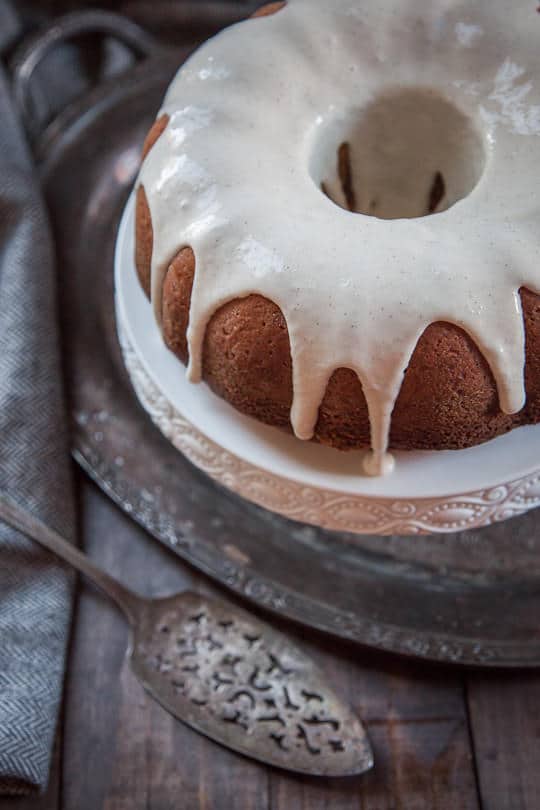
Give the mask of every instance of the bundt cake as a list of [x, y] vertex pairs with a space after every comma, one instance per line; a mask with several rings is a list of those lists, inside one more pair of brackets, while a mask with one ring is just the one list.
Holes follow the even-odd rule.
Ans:
[[202, 380], [243, 414], [342, 450], [371, 446], [366, 471], [377, 475], [392, 467], [388, 449], [458, 449], [481, 443], [515, 427], [540, 421], [540, 102], [540, 18], [529, 1], [519, 0], [510, 16], [504, 0], [483, 3], [437, 0], [430, 4], [397, 0], [293, 0], [268, 4], [250, 20], [226, 30], [200, 48], [180, 70], [146, 139], [136, 191], [136, 266], [141, 285], [152, 302], [165, 344], [187, 367], [191, 381]]

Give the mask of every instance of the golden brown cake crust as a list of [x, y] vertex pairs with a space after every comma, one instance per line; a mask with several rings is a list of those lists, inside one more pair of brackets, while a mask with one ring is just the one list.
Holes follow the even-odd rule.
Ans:
[[278, 0], [280, 1], [268, 3], [257, 10], [252, 14], [253, 18], [268, 16], [270, 16], [276, 13], [280, 10], [285, 7], [286, 3], [282, 0]]
[[140, 284], [148, 298], [150, 298], [151, 274], [151, 259], [153, 247], [153, 234], [150, 211], [144, 187], [140, 186], [137, 190], [136, 195], [135, 246], [135, 263]]
[[[392, 418], [390, 446], [397, 449], [454, 449], [472, 446], [501, 434], [516, 426], [540, 421], [540, 296], [522, 288], [521, 294], [526, 336], [526, 359], [525, 376], [527, 404], [519, 414], [507, 415], [500, 411], [494, 378], [486, 361], [471, 338], [456, 325], [439, 322], [430, 325], [421, 336], [406, 372]], [[288, 329], [282, 313], [274, 303], [258, 294], [226, 303], [216, 312], [207, 326], [203, 356], [203, 377], [213, 391], [240, 411], [268, 424], [291, 430], [289, 414], [292, 401], [292, 370]], [[314, 439], [342, 450], [368, 446], [370, 430], [367, 407], [360, 382], [352, 370], [339, 367], [331, 376], [319, 413]], [[163, 336], [166, 344], [185, 365], [189, 359], [186, 335], [196, 259], [191, 248], [183, 248], [170, 263], [165, 276], [162, 294]], [[152, 223], [144, 188], [138, 187], [136, 210], [136, 265], [141, 284], [148, 296], [150, 291], [150, 270], [153, 240]], [[144, 157], [165, 129], [169, 118], [162, 116], [153, 126], [145, 142]], [[279, 11], [286, 3], [277, 2], [263, 7], [253, 16], [265, 16]]]
[[[144, 189], [141, 185], [137, 190], [136, 197], [136, 235], [135, 262], [139, 281], [148, 298], [150, 297], [151, 261], [153, 246], [153, 234], [150, 211], [146, 194]], [[147, 135], [143, 145], [142, 154], [143, 161], [167, 126], [169, 119], [168, 115], [161, 115], [154, 123]]]
[[170, 117], [166, 114], [162, 114], [153, 124], [145, 139], [142, 151], [142, 160], [144, 160], [149, 152], [152, 148], [167, 126]]

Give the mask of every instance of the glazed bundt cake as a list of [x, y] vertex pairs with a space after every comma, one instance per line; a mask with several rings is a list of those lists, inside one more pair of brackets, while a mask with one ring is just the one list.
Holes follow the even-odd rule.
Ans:
[[372, 446], [366, 469], [378, 475], [391, 465], [387, 449], [453, 449], [469, 447], [540, 418], [540, 194], [535, 176], [540, 165], [540, 81], [529, 66], [540, 67], [540, 21], [524, 1], [509, 21], [503, 0], [484, 5], [438, 0], [429, 6], [386, 0], [376, 4], [346, 0], [293, 0], [268, 4], [251, 19], [209, 41], [181, 68], [147, 137], [136, 192], [136, 266], [142, 288], [152, 301], [165, 344], [187, 368], [192, 381], [202, 380], [243, 414], [342, 450]]

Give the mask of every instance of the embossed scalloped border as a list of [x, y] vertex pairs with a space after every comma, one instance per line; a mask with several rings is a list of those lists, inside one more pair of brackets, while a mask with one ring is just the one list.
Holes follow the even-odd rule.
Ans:
[[521, 514], [540, 505], [540, 470], [526, 476], [492, 488], [444, 497], [409, 500], [392, 498], [379, 498], [341, 493], [299, 483], [276, 475], [243, 460], [213, 442], [177, 411], [155, 384], [146, 371], [118, 318], [117, 328], [125, 364], [137, 397], [155, 424], [170, 442], [196, 466], [222, 485], [248, 500], [291, 519], [337, 531], [364, 534], [412, 534], [449, 533], [486, 526]]

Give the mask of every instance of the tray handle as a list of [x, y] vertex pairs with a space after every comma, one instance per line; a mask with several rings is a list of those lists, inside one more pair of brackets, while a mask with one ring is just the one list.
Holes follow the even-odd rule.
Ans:
[[115, 13], [97, 10], [67, 13], [27, 40], [16, 53], [13, 63], [13, 93], [24, 125], [31, 141], [39, 135], [45, 116], [38, 113], [32, 92], [32, 82], [34, 73], [47, 54], [59, 45], [79, 35], [98, 33], [112, 37], [128, 47], [137, 58], [145, 59], [158, 51], [162, 48], [151, 35], [138, 25], [127, 18]]

